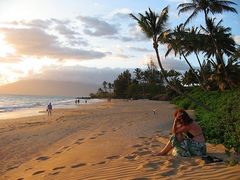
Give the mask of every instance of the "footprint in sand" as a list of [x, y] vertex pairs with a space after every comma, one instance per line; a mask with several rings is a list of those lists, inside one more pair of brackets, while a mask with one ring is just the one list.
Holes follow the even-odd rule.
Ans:
[[58, 151], [54, 153], [54, 155], [57, 154], [63, 153], [61, 152], [63, 151]]
[[136, 151], [131, 154], [142, 156], [150, 154], [152, 154], [152, 151], [149, 151], [146, 150], [142, 151]]
[[148, 171], [155, 170], [159, 169], [161, 162], [148, 162], [148, 163], [140, 165], [137, 169], [144, 169]]
[[71, 146], [65, 146], [60, 149], [66, 149], [70, 147]]
[[123, 157], [128, 160], [135, 160], [137, 157], [137, 155], [130, 155]]
[[99, 136], [102, 136], [106, 133], [98, 133], [100, 134], [96, 134]]
[[26, 171], [31, 170], [33, 168], [28, 168], [26, 169], [24, 170]]
[[72, 165], [71, 168], [77, 168], [88, 165], [85, 163], [78, 163], [80, 164]]
[[39, 161], [44, 161], [49, 159], [49, 157], [47, 156], [42, 156], [35, 159]]
[[53, 171], [61, 169], [64, 169], [66, 167], [64, 166], [59, 166], [61, 167], [56, 167], [52, 169]]
[[79, 145], [85, 143], [82, 141], [86, 138], [78, 138], [80, 139], [76, 140], [74, 144], [78, 144]]
[[44, 170], [40, 170], [42, 171], [37, 171], [32, 174], [32, 175], [36, 175], [41, 174], [45, 172]]
[[175, 174], [175, 170], [168, 170], [159, 174], [162, 176], [170, 176], [174, 174]]
[[146, 146], [150, 145], [150, 142], [146, 141], [145, 143], [144, 141], [144, 145], [148, 145]]
[[65, 146], [59, 149], [61, 150], [59, 151], [64, 150], [68, 151], [72, 149], [70, 146]]
[[56, 171], [58, 172], [49, 173], [49, 175], [56, 175], [60, 173], [60, 171]]
[[89, 139], [96, 139], [98, 137], [92, 137]]
[[147, 139], [149, 137], [139, 136], [141, 137], [137, 137], [140, 139]]
[[54, 155], [59, 154], [66, 150], [67, 151], [71, 150], [71, 147], [69, 146], [63, 146], [65, 147], [58, 148], [60, 149], [53, 154]]
[[79, 142], [77, 141], [73, 144], [81, 145], [79, 144], [83, 144], [83, 142]]
[[11, 166], [13, 167], [9, 167], [7, 170], [7, 171], [18, 168], [20, 166]]
[[140, 144], [137, 144], [132, 146], [134, 148], [138, 148], [144, 146]]
[[141, 177], [137, 178], [133, 178], [132, 180], [149, 180], [149, 178], [145, 177]]
[[153, 144], [150, 146], [154, 148], [155, 147], [160, 147], [162, 145], [157, 144]]
[[92, 164], [92, 166], [104, 164], [106, 164], [106, 161], [101, 161], [101, 162], [94, 164]]
[[106, 161], [102, 161], [98, 163], [96, 163], [100, 165], [101, 164], [106, 164]]
[[115, 160], [121, 157], [119, 155], [116, 155], [112, 156], [106, 157], [106, 159], [111, 160]]
[[19, 178], [16, 180], [24, 180], [24, 178]]

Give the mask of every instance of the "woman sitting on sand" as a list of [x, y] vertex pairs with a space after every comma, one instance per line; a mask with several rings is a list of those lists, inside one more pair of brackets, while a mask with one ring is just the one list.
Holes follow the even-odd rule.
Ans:
[[205, 139], [201, 128], [198, 124], [197, 122], [190, 118], [188, 114], [184, 110], [180, 109], [181, 110], [177, 110], [174, 114], [174, 118], [175, 117], [173, 125], [172, 130], [173, 135], [171, 137], [169, 141], [163, 149], [156, 155], [167, 155], [169, 151], [173, 149], [172, 154], [175, 156], [182, 156], [186, 157], [193, 156], [201, 156], [206, 154], [206, 148]]

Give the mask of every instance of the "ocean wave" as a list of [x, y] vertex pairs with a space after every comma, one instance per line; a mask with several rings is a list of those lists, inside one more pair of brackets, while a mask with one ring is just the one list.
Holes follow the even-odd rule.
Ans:
[[[73, 97], [69, 97], [49, 96], [31, 96], [11, 95], [0, 95], [0, 113], [16, 111], [23, 109], [40, 108], [46, 108], [47, 105], [51, 102], [53, 106], [53, 108], [64, 108], [71, 107], [75, 106], [75, 100], [77, 100]], [[89, 104], [94, 103], [101, 101], [102, 100], [94, 99], [91, 99], [87, 100], [88, 105]], [[85, 104], [85, 99], [80, 99], [80, 104]]]

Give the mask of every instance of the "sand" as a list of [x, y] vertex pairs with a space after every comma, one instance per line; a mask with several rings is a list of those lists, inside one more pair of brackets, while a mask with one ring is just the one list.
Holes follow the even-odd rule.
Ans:
[[[168, 102], [150, 101], [145, 100], [129, 101], [115, 100], [111, 102], [105, 102], [89, 105], [83, 105], [76, 109], [65, 109], [54, 110], [53, 115], [49, 118], [44, 111], [43, 115], [38, 116], [0, 121], [0, 179], [20, 180], [51, 179], [67, 179], [65, 180], [76, 179], [136, 179], [140, 180], [151, 179], [240, 179], [240, 165], [229, 166], [224, 163], [215, 163], [207, 164], [200, 157], [186, 158], [178, 158], [170, 155], [160, 157], [153, 154], [159, 151], [167, 141], [170, 132], [172, 121], [172, 115], [176, 107]], [[214, 146], [208, 143], [208, 154], [226, 159], [222, 145]], [[155, 108], [156, 114], [152, 113]]]

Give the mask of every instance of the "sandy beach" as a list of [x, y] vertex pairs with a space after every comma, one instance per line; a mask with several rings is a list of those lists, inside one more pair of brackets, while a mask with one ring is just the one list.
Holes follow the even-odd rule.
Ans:
[[[239, 165], [233, 166], [229, 166], [222, 163], [216, 163], [206, 164], [200, 157], [186, 158], [177, 158], [170, 155], [161, 157], [152, 155], [161, 149], [167, 141], [170, 131], [172, 123], [172, 116], [176, 107], [168, 102], [142, 100], [132, 101], [113, 100], [112, 102], [104, 102], [88, 105], [84, 105], [74, 109], [64, 109], [54, 110], [53, 115], [49, 118], [44, 111], [40, 116], [27, 117], [16, 119], [0, 120], [0, 179], [8, 180], [61, 179], [105, 179], [136, 179], [140, 180], [157, 179], [239, 179], [240, 169]], [[207, 143], [208, 154], [226, 159], [223, 146], [219, 145], [215, 146]], [[154, 108], [157, 114], [152, 113]]]

